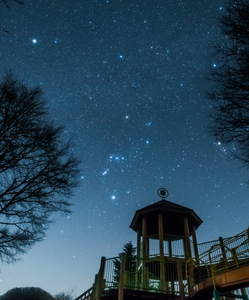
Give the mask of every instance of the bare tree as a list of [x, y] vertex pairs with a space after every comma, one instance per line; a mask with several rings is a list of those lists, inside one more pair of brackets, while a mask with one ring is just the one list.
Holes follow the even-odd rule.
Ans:
[[[5, 6], [5, 7], [9, 8], [8, 0], [0, 0], [0, 2], [2, 2]], [[12, 0], [15, 2], [21, 5], [24, 5], [24, 1], [20, 0]], [[7, 29], [1, 26], [0, 25], [0, 30], [2, 30], [5, 34], [9, 32]]]
[[[9, 0], [1, 0], [2, 2], [2, 4], [3, 2], [5, 6], [9, 8], [8, 1]], [[19, 4], [24, 5], [24, 1], [18, 0], [13, 0], [13, 1], [18, 3]]]
[[230, 1], [226, 13], [218, 20], [223, 38], [222, 43], [218, 48], [217, 55], [217, 67], [214, 69], [212, 79], [215, 84], [214, 88], [208, 93], [208, 97], [212, 102], [213, 107], [212, 120], [212, 133], [216, 136], [217, 140], [225, 144], [231, 144], [233, 149], [233, 156], [242, 160], [249, 168], [249, 17], [249, 1], [237, 0], [235, 1]]
[[61, 137], [64, 127], [57, 127], [48, 117], [48, 113], [42, 91], [39, 87], [29, 88], [21, 81], [15, 78], [9, 71], [0, 82], [0, 260], [8, 262], [16, 261], [18, 255], [26, 252], [34, 243], [42, 240], [46, 231], [52, 221], [51, 217], [54, 212], [70, 213], [70, 203], [68, 199], [72, 194], [73, 189], [78, 185], [79, 160], [71, 154], [71, 141], [64, 143]]
[[77, 297], [74, 296], [74, 289], [71, 290], [67, 292], [62, 292], [58, 293], [55, 295], [54, 296], [55, 300], [73, 300]]

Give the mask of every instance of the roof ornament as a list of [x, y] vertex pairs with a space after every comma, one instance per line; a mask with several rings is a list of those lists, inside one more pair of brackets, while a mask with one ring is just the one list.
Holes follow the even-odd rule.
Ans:
[[169, 193], [167, 189], [163, 188], [159, 188], [157, 191], [157, 193], [163, 200], [169, 196]]

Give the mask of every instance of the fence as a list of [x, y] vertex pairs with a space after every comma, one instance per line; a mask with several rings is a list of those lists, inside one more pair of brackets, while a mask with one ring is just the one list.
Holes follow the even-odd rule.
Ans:
[[215, 286], [215, 281], [214, 279], [216, 275], [219, 275], [239, 267], [249, 265], [249, 230], [246, 230], [241, 233], [233, 237], [224, 239], [219, 238], [219, 240], [210, 242], [211, 247], [207, 250], [199, 255], [199, 257], [189, 259], [186, 264], [186, 271], [187, 277], [192, 284], [191, 288], [192, 287], [199, 283], [212, 278], [213, 285]]
[[181, 260], [175, 261], [164, 261], [149, 259], [136, 258], [123, 255], [122, 258], [116, 257], [105, 260], [105, 268], [103, 280], [104, 284], [104, 290], [113, 289], [118, 289], [143, 290], [152, 292], [167, 293], [178, 295], [181, 294], [187, 295], [188, 291], [185, 270], [185, 265]]

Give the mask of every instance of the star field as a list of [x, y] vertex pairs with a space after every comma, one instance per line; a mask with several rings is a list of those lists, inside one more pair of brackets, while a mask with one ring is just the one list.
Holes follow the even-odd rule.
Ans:
[[10, 68], [30, 86], [41, 85], [45, 93], [51, 116], [58, 124], [65, 125], [64, 137], [73, 136], [74, 144], [74, 153], [82, 159], [81, 185], [71, 200], [74, 204], [73, 214], [69, 217], [56, 215], [57, 222], [49, 229], [45, 241], [36, 245], [15, 265], [1, 266], [1, 294], [16, 286], [38, 286], [53, 294], [75, 288], [75, 294], [79, 295], [90, 287], [98, 270], [101, 256], [112, 257], [121, 251], [123, 244], [131, 240], [135, 243], [136, 235], [128, 228], [136, 210], [160, 200], [156, 193], [158, 188], [165, 187], [169, 192], [168, 200], [193, 209], [204, 222], [197, 231], [197, 239], [201, 242], [234, 235], [247, 228], [248, 188], [246, 181], [249, 177], [248, 171], [243, 169], [239, 162], [230, 159], [229, 149], [216, 140], [208, 133], [209, 117], [211, 105], [203, 96], [211, 84], [205, 79], [218, 64], [214, 55], [214, 45], [224, 39], [219, 34], [216, 18], [224, 12], [225, 1], [155, 0], [91, 0], [53, 1], [27, 0], [24, 7], [11, 1], [9, 10], [0, 2], [1, 26], [7, 29], [9, 33], [0, 32], [0, 66], [2, 71]]

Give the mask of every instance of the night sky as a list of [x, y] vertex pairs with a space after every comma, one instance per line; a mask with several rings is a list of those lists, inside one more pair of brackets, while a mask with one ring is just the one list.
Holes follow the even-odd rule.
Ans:
[[76, 297], [90, 287], [99, 268], [101, 256], [114, 257], [130, 239], [135, 245], [136, 234], [128, 227], [136, 210], [160, 200], [156, 190], [161, 187], [167, 188], [170, 194], [167, 200], [194, 209], [204, 222], [197, 231], [198, 243], [234, 235], [248, 228], [248, 170], [243, 169], [238, 161], [230, 160], [229, 149], [214, 139], [207, 128], [210, 123], [211, 104], [203, 97], [210, 84], [206, 78], [217, 64], [214, 54], [214, 45], [225, 40], [220, 35], [216, 20], [225, 10], [225, 2], [218, 0], [195, 1], [185, 0], [25, 0], [25, 7], [10, 0], [8, 9], [0, 2], [0, 25], [10, 32], [0, 31], [0, 76], [9, 68], [30, 86], [41, 85], [47, 99], [51, 116], [58, 124], [65, 125], [65, 137], [72, 135], [75, 143], [73, 152], [82, 159], [81, 186], [75, 190], [73, 214], [69, 217], [55, 214], [56, 223], [51, 226], [44, 241], [37, 244], [15, 265], [2, 265], [0, 275], [0, 295], [13, 287], [31, 286], [40, 287], [52, 294], [73, 289]]

